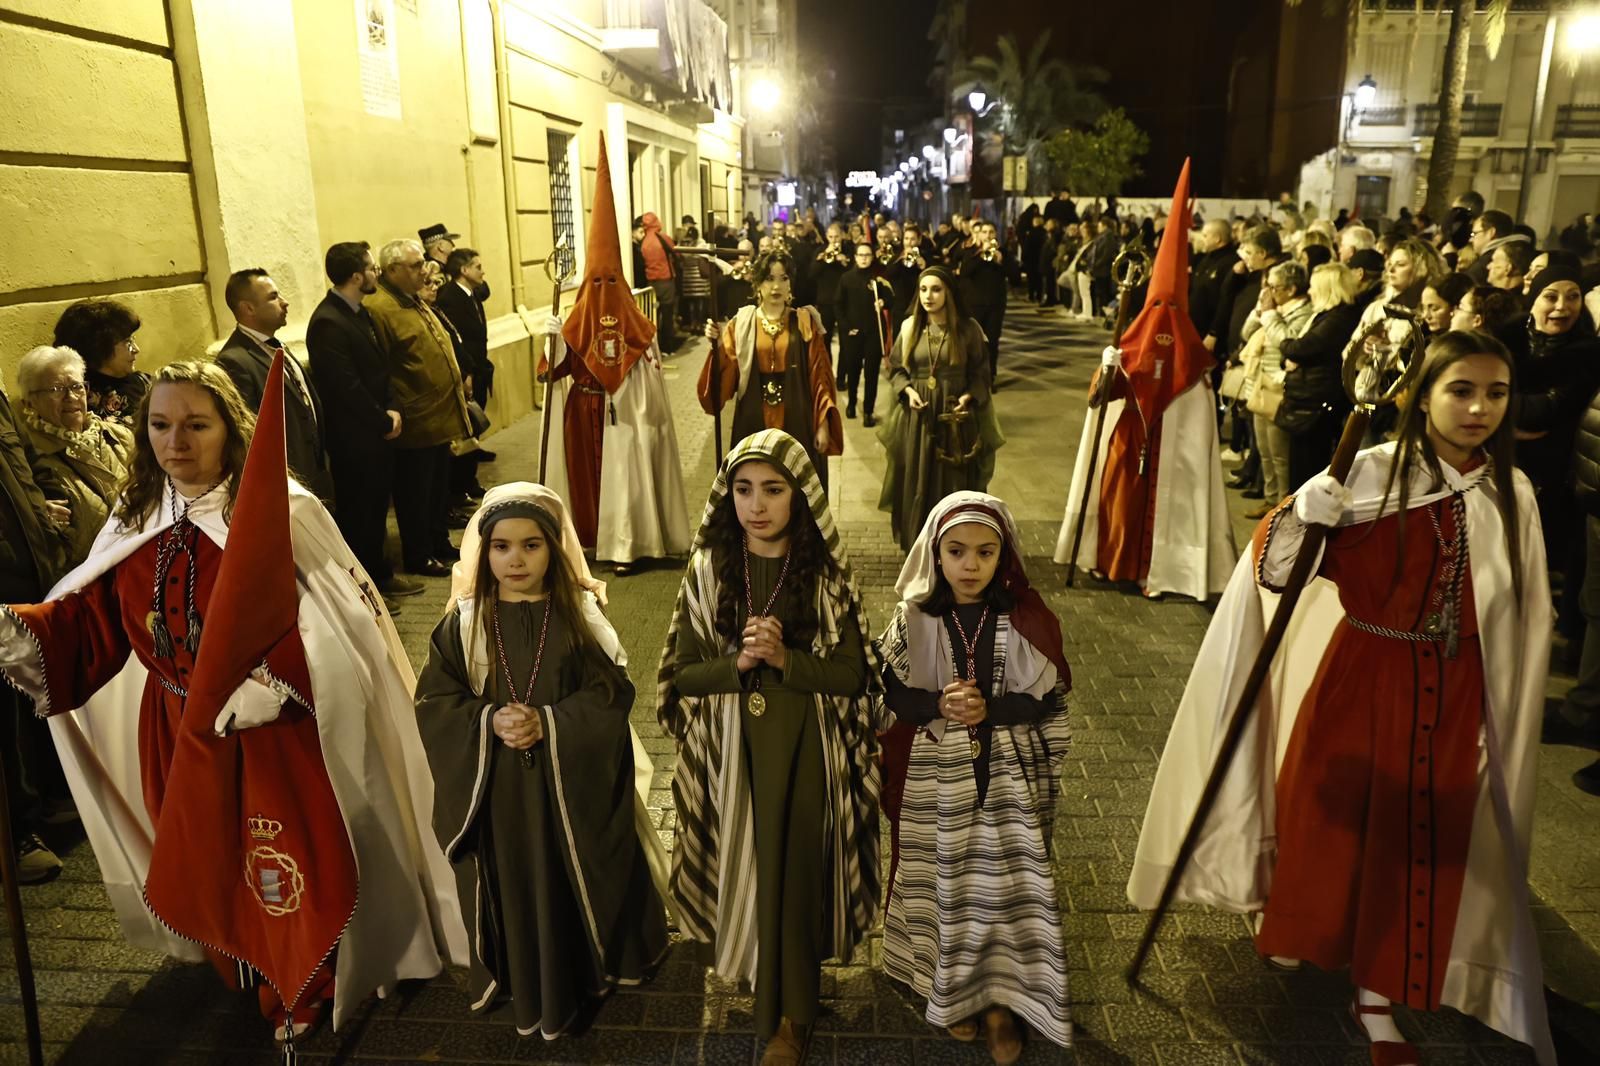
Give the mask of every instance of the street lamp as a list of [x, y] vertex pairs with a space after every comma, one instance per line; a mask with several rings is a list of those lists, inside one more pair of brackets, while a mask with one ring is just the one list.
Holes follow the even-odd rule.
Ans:
[[754, 82], [751, 88], [751, 102], [754, 108], [759, 111], [771, 111], [776, 109], [781, 101], [782, 95], [781, 90], [777, 83], [771, 79], [763, 77]]
[[973, 111], [979, 113], [984, 112], [987, 101], [987, 95], [984, 90], [980, 86], [969, 92], [968, 97], [969, 108]]
[[1378, 86], [1370, 73], [1367, 73], [1358, 84], [1354, 92], [1353, 102], [1355, 110], [1362, 111], [1370, 109], [1375, 102]]
[[1600, 48], [1600, 14], [1591, 13], [1575, 17], [1568, 26], [1565, 43], [1568, 50], [1575, 52], [1590, 52]]
[[956, 143], [958, 136], [958, 131], [953, 127], [946, 127], [943, 131], [943, 137], [944, 141], [947, 146], [952, 146]]

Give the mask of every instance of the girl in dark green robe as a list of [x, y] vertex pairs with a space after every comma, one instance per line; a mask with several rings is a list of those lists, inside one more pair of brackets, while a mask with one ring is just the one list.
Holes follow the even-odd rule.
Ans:
[[636, 829], [633, 754], [628, 718], [634, 695], [617, 637], [564, 552], [560, 500], [540, 486], [526, 485], [493, 494], [474, 518], [462, 555], [475, 579], [470, 595], [459, 595], [435, 631], [416, 695], [419, 725], [435, 779], [434, 829], [456, 873], [471, 950], [469, 982], [474, 1011], [488, 1010], [507, 998], [519, 1033], [552, 1039], [568, 1031], [587, 1005], [619, 984], [637, 983], [651, 972], [668, 947], [664, 914]]
[[659, 720], [680, 747], [674, 782], [678, 834], [673, 856], [672, 884], [680, 927], [696, 939], [713, 946], [718, 974], [754, 985], [756, 1027], [769, 1040], [763, 1066], [801, 1062], [818, 1010], [820, 964], [827, 958], [848, 958], [873, 919], [879, 889], [877, 723], [869, 697], [864, 614], [824, 493], [803, 445], [775, 428], [747, 437], [730, 452], [716, 478], [680, 593], [661, 662]]
[[987, 340], [980, 325], [965, 313], [953, 276], [942, 266], [931, 266], [918, 275], [915, 309], [904, 321], [888, 358], [890, 394], [895, 398], [877, 436], [887, 452], [879, 509], [890, 513], [896, 542], [903, 551], [911, 549], [932, 507], [954, 491], [985, 491], [995, 471], [995, 453], [1004, 442], [993, 406]]

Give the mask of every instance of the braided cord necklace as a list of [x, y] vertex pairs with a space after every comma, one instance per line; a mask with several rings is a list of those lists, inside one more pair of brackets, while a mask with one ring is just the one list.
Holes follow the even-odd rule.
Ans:
[[[505, 683], [513, 701], [525, 707], [531, 708], [534, 689], [542, 668], [542, 661], [547, 638], [552, 606], [547, 597], [534, 663], [525, 690], [520, 699], [510, 668], [509, 660], [504, 647], [499, 610], [499, 600], [497, 596], [492, 613], [492, 625], [497, 654], [502, 670]], [[531, 767], [535, 763], [532, 748], [521, 751], [524, 762]]]
[[[968, 638], [957, 611], [952, 609], [950, 615], [961, 641], [966, 674], [976, 686], [976, 649], [989, 616], [990, 608], [986, 605], [981, 613], [972, 638]], [[970, 758], [975, 762], [981, 755], [981, 746], [977, 727], [973, 725], [966, 725], [969, 741]]]
[[[743, 540], [743, 568], [744, 592], [748, 619], [767, 616], [771, 611], [785, 582], [792, 553], [786, 549], [778, 579], [763, 609], [758, 613], [754, 607], [750, 569], [750, 555], [748, 547], [748, 533]], [[761, 678], [758, 666], [751, 674], [752, 691], [747, 703], [752, 717], [760, 717], [765, 713], [767, 700], [760, 690]]]
[[1425, 631], [1443, 636], [1446, 658], [1454, 660], [1457, 656], [1459, 647], [1462, 581], [1469, 566], [1469, 547], [1466, 535], [1466, 508], [1464, 494], [1457, 492], [1448, 501], [1453, 527], [1451, 538], [1445, 537], [1439, 518], [1439, 506], [1426, 507], [1440, 549], [1441, 563], [1431, 602], [1431, 609], [1425, 620]]
[[174, 640], [165, 619], [167, 578], [180, 550], [186, 550], [185, 601], [185, 649], [193, 654], [198, 652], [202, 625], [196, 605], [198, 530], [188, 517], [192, 506], [216, 487], [212, 487], [193, 499], [185, 498], [180, 511], [178, 504], [180, 496], [172, 480], [168, 477], [166, 499], [175, 522], [157, 539], [157, 552], [152, 594], [152, 610], [146, 615], [146, 625], [152, 636], [154, 657], [170, 660], [175, 658]]

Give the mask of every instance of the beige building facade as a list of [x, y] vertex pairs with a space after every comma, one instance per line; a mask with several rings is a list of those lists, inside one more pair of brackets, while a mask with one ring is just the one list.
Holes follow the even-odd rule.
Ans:
[[491, 353], [499, 368], [490, 415], [503, 425], [531, 408], [534, 394], [532, 337], [553, 299], [544, 263], [563, 234], [575, 250], [580, 277], [601, 131], [607, 139], [620, 227], [651, 210], [671, 229], [683, 215], [737, 219], [744, 209], [744, 127], [731, 89], [726, 22], [702, 0], [219, 0], [0, 0], [0, 205], [13, 238], [0, 245], [0, 376], [11, 389], [16, 362], [30, 347], [50, 341], [55, 318], [74, 299], [113, 295], [139, 311], [140, 368], [206, 355], [234, 326], [221, 294], [229, 273], [248, 266], [268, 269], [291, 306], [284, 340], [299, 349], [305, 323], [327, 288], [321, 257], [329, 244], [354, 239], [380, 244], [441, 221], [482, 254], [488, 273]]
[[[1513, 4], [1496, 57], [1489, 58], [1482, 13], [1472, 19], [1460, 147], [1451, 187], [1452, 196], [1472, 187], [1483, 195], [1487, 204], [1516, 216], [1548, 18], [1556, 18], [1548, 91], [1533, 138], [1534, 161], [1524, 220], [1544, 239], [1582, 214], [1600, 211], [1600, 49], [1572, 32], [1579, 12], [1562, 9], [1552, 16], [1542, 5], [1519, 2]], [[1358, 206], [1364, 217], [1395, 216], [1401, 207], [1418, 208], [1424, 196], [1437, 114], [1449, 16], [1435, 14], [1433, 5], [1420, 15], [1411, 6], [1364, 0], [1345, 62], [1338, 145], [1302, 169], [1301, 196], [1325, 210]]]

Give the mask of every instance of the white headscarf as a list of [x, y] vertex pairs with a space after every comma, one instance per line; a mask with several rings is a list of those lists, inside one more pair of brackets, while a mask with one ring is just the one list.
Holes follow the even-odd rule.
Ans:
[[998, 524], [992, 516], [981, 511], [971, 511], [961, 522], [975, 522], [991, 528], [1020, 553], [1021, 538], [1008, 506], [999, 498], [981, 492], [964, 490], [949, 494], [934, 505], [908, 555], [894, 587], [901, 600], [921, 603], [931, 595], [936, 585], [938, 534], [947, 515], [962, 507], [980, 506], [1000, 517]]
[[579, 542], [575, 527], [564, 502], [558, 494], [542, 485], [529, 482], [513, 482], [496, 486], [488, 491], [464, 531], [460, 549], [460, 558], [452, 567], [451, 594], [446, 603], [446, 610], [463, 598], [471, 599], [482, 546], [479, 523], [486, 512], [499, 505], [511, 502], [527, 502], [543, 508], [554, 516], [561, 530], [561, 549], [581, 588], [593, 594], [600, 606], [607, 605], [605, 583], [593, 578]]

